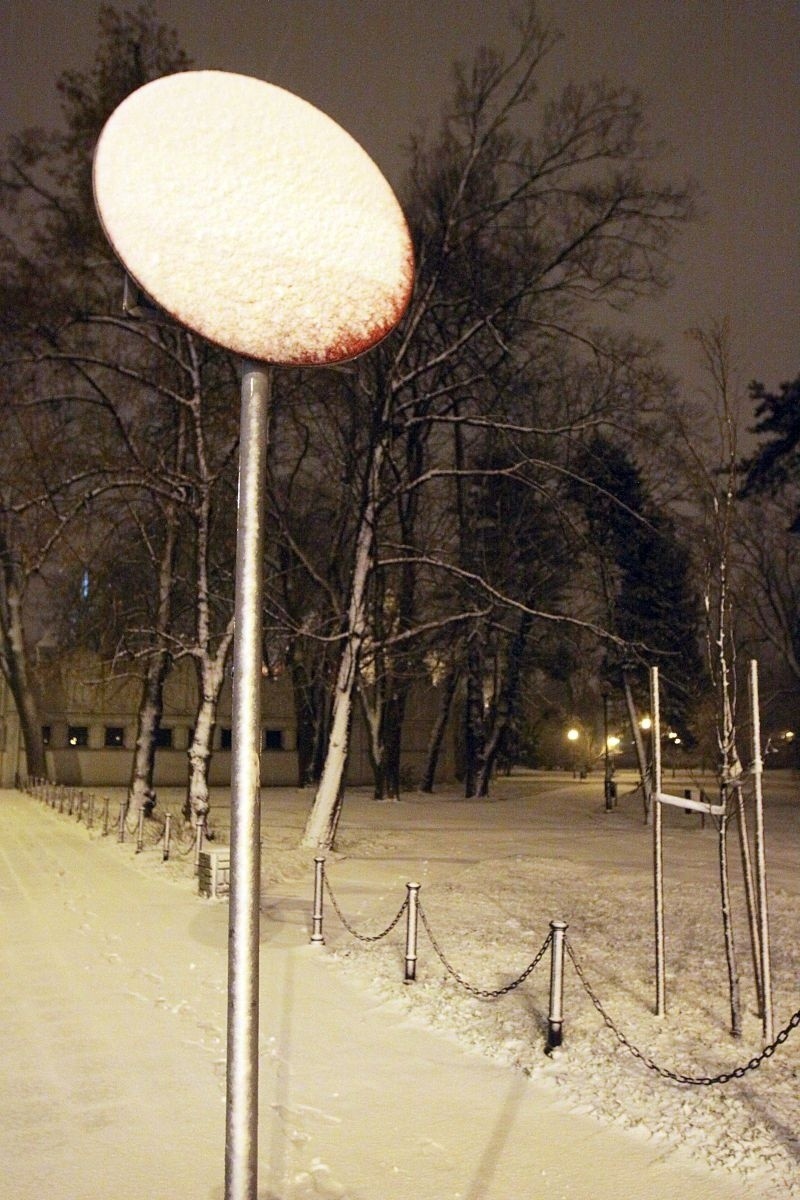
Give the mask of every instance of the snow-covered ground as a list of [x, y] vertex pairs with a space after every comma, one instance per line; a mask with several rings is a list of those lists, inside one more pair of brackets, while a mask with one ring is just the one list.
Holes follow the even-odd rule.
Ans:
[[[552, 1058], [543, 1055], [549, 988], [549, 955], [522, 985], [495, 1001], [477, 998], [451, 978], [420, 929], [416, 983], [403, 985], [404, 921], [378, 943], [359, 942], [344, 929], [326, 896], [324, 949], [309, 947], [311, 856], [294, 849], [311, 796], [289, 789], [268, 789], [263, 798], [261, 1200], [400, 1200], [510, 1200], [518, 1197], [713, 1200], [749, 1196], [772, 1200], [800, 1197], [800, 1033], [796, 1029], [760, 1068], [724, 1085], [689, 1087], [661, 1079], [619, 1045], [590, 1002], [569, 960], [566, 965], [564, 1046]], [[7, 1187], [16, 1198], [221, 1197], [227, 904], [197, 898], [190, 856], [176, 851], [166, 865], [155, 846], [139, 853], [17, 794], [0, 795], [0, 896], [6, 917], [0, 1031]], [[654, 1017], [651, 837], [634, 798], [604, 812], [601, 780], [519, 773], [497, 781], [489, 802], [463, 801], [453, 790], [376, 805], [364, 791], [349, 794], [326, 877], [347, 922], [367, 936], [384, 929], [405, 899], [407, 881], [419, 881], [422, 910], [442, 952], [459, 974], [478, 989], [493, 990], [516, 978], [538, 953], [553, 918], [562, 918], [587, 979], [623, 1035], [661, 1067], [708, 1077], [747, 1063], [761, 1049], [740, 886], [734, 887], [746, 1029], [740, 1042], [730, 1039], [713, 825], [680, 810], [665, 810], [667, 1017]], [[796, 779], [770, 773], [765, 782], [776, 1031], [798, 1010], [800, 807]], [[219, 841], [226, 839], [227, 795], [215, 792], [213, 815]], [[162, 794], [160, 803], [178, 808], [178, 794]]]

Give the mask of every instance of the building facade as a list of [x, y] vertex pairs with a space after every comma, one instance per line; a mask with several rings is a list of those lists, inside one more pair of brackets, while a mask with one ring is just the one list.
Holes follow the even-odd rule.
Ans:
[[[90, 652], [48, 655], [39, 661], [36, 672], [49, 778], [66, 785], [92, 787], [126, 786], [129, 781], [136, 734], [141, 685], [137, 675], [114, 673]], [[187, 755], [197, 703], [197, 677], [188, 659], [174, 664], [165, 684], [163, 713], [155, 763], [155, 786], [185, 787], [188, 775]], [[283, 675], [262, 680], [261, 780], [264, 786], [297, 786], [298, 774], [295, 707], [289, 677]], [[426, 687], [414, 695], [404, 727], [403, 773], [412, 782], [422, 771], [439, 698], [436, 688]], [[13, 787], [15, 779], [28, 773], [16, 709], [4, 679], [0, 675], [0, 786]], [[221, 696], [210, 767], [210, 786], [229, 786], [231, 758], [231, 691], [229, 674]], [[348, 783], [368, 786], [372, 780], [364, 727], [357, 713], [353, 725], [348, 766]], [[439, 773], [442, 778], [453, 778], [452, 737], [442, 751]]]

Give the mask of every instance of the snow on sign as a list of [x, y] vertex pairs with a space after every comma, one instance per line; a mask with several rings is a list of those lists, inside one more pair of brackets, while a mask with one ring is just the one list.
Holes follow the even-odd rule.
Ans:
[[211, 341], [251, 360], [280, 364], [325, 364], [352, 358], [379, 342], [398, 322], [409, 300], [413, 277], [412, 245], [403, 213], [388, 183], [364, 150], [333, 120], [295, 95], [255, 78], [218, 71], [190, 71], [156, 79], [129, 95], [111, 115], [100, 136], [94, 159], [94, 197], [105, 233], [127, 271], [148, 296], [177, 321]]

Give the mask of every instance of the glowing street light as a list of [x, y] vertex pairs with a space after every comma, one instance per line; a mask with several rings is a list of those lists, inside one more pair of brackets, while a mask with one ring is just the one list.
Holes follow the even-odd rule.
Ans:
[[577, 762], [578, 742], [580, 738], [580, 730], [573, 726], [567, 730], [566, 737], [571, 747], [571, 762], [573, 778], [577, 777], [578, 772], [577, 767]]

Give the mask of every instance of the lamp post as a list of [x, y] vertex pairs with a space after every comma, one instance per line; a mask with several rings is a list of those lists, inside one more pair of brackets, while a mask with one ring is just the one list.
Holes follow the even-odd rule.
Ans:
[[644, 774], [642, 780], [642, 784], [645, 794], [645, 803], [649, 809], [650, 796], [652, 789], [652, 719], [646, 714], [639, 722], [639, 727], [644, 737]]
[[580, 737], [580, 732], [576, 727], [571, 727], [567, 732], [566, 736], [571, 746], [571, 762], [573, 778], [577, 777], [577, 744]]
[[611, 772], [611, 766], [609, 752], [608, 712], [610, 689], [606, 684], [602, 689], [603, 712], [603, 736], [604, 758], [604, 794], [605, 810], [610, 811], [613, 807], [613, 802]]

